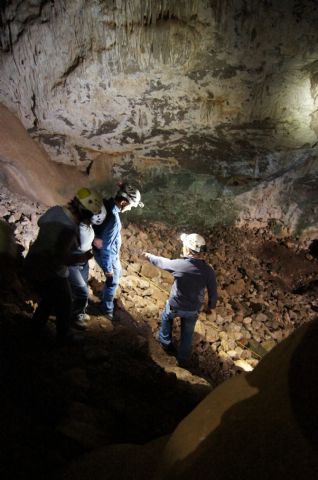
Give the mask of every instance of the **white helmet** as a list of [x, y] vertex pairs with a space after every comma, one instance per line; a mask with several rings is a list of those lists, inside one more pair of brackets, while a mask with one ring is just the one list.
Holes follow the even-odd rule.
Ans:
[[119, 186], [121, 187], [117, 193], [117, 196], [121, 197], [127, 200], [131, 206], [135, 207], [139, 207], [143, 208], [144, 204], [139, 200], [141, 200], [141, 196], [140, 191], [131, 185], [127, 184], [123, 184]]
[[194, 252], [201, 253], [206, 251], [206, 243], [204, 239], [201, 235], [193, 233], [194, 234], [186, 234], [184, 233], [180, 235], [180, 238], [184, 245]]
[[95, 225], [101, 225], [105, 219], [106, 217], [106, 209], [104, 205], [102, 205], [100, 211], [92, 216], [91, 221], [92, 224]]

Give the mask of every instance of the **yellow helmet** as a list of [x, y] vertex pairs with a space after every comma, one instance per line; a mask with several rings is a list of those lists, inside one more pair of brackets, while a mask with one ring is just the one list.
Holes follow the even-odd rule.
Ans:
[[79, 189], [76, 195], [76, 198], [82, 207], [90, 212], [94, 215], [100, 212], [103, 206], [103, 201], [102, 197], [96, 190], [87, 188], [83, 188]]

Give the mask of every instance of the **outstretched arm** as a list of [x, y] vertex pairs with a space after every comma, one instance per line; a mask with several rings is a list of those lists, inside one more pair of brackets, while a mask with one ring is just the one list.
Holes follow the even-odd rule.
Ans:
[[175, 271], [175, 260], [171, 260], [164, 257], [160, 257], [149, 253], [147, 252], [142, 252], [142, 257], [146, 259], [151, 263], [161, 269], [171, 272], [171, 273]]

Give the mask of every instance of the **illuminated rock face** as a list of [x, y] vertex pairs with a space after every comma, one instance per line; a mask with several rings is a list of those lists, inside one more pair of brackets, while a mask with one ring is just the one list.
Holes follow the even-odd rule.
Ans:
[[[30, 133], [56, 161], [74, 165], [90, 174], [90, 179], [104, 184], [112, 177], [128, 176], [141, 182], [144, 192], [148, 192], [149, 217], [158, 202], [171, 212], [169, 221], [210, 225], [221, 219], [231, 221], [239, 216], [271, 218], [273, 208], [265, 203], [255, 213], [255, 201], [250, 202], [250, 193], [243, 199], [245, 214], [240, 216], [241, 207], [235, 199], [270, 177], [275, 178], [291, 168], [302, 168], [302, 164], [315, 154], [318, 128], [317, 100], [318, 70], [318, 7], [313, 0], [272, 2], [267, 0], [254, 2], [219, 0], [119, 0], [113, 1], [84, 0], [54, 1], [27, 0], [9, 2], [2, 9], [0, 101], [17, 114]], [[294, 212], [293, 223], [298, 225], [305, 213], [297, 201], [292, 208], [288, 199], [287, 186], [280, 199], [283, 205], [279, 220], [288, 221], [291, 207]], [[174, 196], [183, 202], [182, 212], [168, 209]], [[184, 196], [184, 190], [191, 190], [191, 200]], [[305, 172], [311, 177], [318, 169]]]

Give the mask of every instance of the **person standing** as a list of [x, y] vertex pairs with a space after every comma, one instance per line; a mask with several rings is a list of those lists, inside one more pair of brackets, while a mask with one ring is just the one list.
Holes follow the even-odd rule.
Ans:
[[114, 318], [114, 299], [121, 275], [120, 251], [121, 245], [121, 223], [120, 214], [130, 210], [134, 207], [139, 207], [143, 208], [140, 191], [131, 185], [122, 183], [114, 198], [103, 201], [107, 212], [106, 218], [102, 224], [94, 227], [95, 233], [95, 238], [93, 242], [95, 260], [102, 269], [105, 275], [106, 279], [103, 289], [102, 298], [100, 308], [101, 312], [111, 320]]
[[90, 223], [85, 222], [81, 222], [79, 226], [79, 246], [78, 250], [84, 254], [88, 254], [86, 260], [78, 264], [69, 266], [69, 279], [72, 291], [72, 297], [73, 299], [72, 308], [71, 327], [84, 331], [87, 327], [87, 323], [90, 319], [90, 317], [86, 312], [89, 294], [88, 288], [89, 270], [89, 258], [93, 257], [92, 250], [92, 245], [95, 234], [93, 227], [93, 225], [100, 225], [106, 219], [106, 210], [104, 205], [102, 204], [101, 209], [98, 213], [92, 216]]
[[39, 230], [37, 238], [30, 248], [25, 260], [24, 268], [26, 277], [31, 281], [40, 298], [38, 306], [34, 313], [32, 320], [33, 326], [37, 329], [41, 329], [47, 322], [50, 314], [54, 313], [56, 317], [56, 329], [58, 341], [72, 340], [74, 337], [71, 330], [72, 294], [69, 278], [69, 266], [85, 262], [92, 254], [87, 252], [83, 253], [79, 247], [79, 227], [80, 223], [90, 224], [92, 216], [100, 211], [103, 205], [101, 196], [96, 192], [87, 188], [81, 188], [74, 198], [65, 206], [55, 206], [48, 209], [38, 220]]
[[204, 301], [204, 294], [206, 288], [208, 293], [208, 304], [207, 313], [210, 313], [211, 309], [215, 308], [217, 300], [217, 289], [216, 276], [213, 269], [201, 256], [206, 250], [206, 243], [202, 235], [194, 234], [182, 234], [180, 238], [183, 245], [182, 258], [178, 259], [170, 259], [163, 257], [157, 256], [147, 252], [143, 252], [142, 256], [156, 266], [171, 273], [174, 277], [174, 282], [172, 286], [169, 298], [162, 313], [161, 324], [158, 339], [163, 348], [167, 351], [172, 351], [172, 334], [173, 322], [176, 317], [180, 317], [181, 321], [181, 337], [177, 357], [179, 366], [187, 366], [191, 357], [192, 341], [195, 326], [199, 313]]

